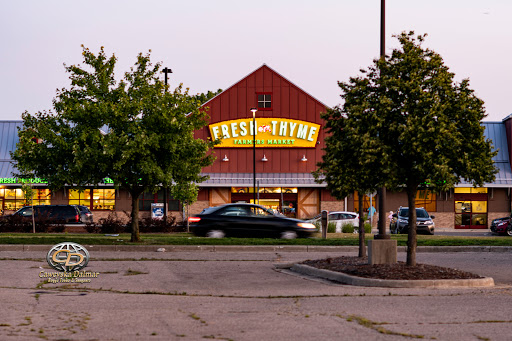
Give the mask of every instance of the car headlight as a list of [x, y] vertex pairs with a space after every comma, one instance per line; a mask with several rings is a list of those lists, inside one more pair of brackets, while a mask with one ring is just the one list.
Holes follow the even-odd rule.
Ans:
[[398, 219], [398, 222], [403, 223], [408, 223], [408, 220], [402, 219]]
[[433, 221], [425, 221], [424, 224], [427, 225], [432, 225], [433, 223]]
[[299, 223], [296, 225], [302, 228], [311, 229], [316, 229], [316, 226], [310, 223]]

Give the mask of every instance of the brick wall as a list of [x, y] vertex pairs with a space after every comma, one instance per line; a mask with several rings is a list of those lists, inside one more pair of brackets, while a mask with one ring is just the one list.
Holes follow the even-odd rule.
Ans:
[[345, 205], [344, 201], [321, 201], [320, 204], [320, 211], [326, 210], [330, 212], [337, 211], [344, 211], [345, 209], [344, 205]]
[[191, 205], [190, 204], [189, 211], [190, 216], [195, 215], [201, 213], [203, 209], [210, 207], [210, 205], [209, 201], [196, 201], [196, 202]]
[[437, 228], [454, 228], [454, 224], [455, 214], [452, 212], [429, 212], [430, 214], [435, 216], [434, 221], [436, 229]]

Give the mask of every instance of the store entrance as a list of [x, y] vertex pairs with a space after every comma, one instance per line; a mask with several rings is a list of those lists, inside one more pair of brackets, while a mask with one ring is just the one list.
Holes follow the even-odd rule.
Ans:
[[297, 201], [298, 197], [297, 192], [297, 188], [266, 187], [259, 189], [256, 194], [257, 196], [256, 202], [254, 202], [254, 193], [253, 188], [241, 187], [233, 187], [231, 191], [231, 203], [255, 203], [265, 207], [277, 213], [282, 214], [288, 217], [295, 218], [297, 217]]
[[455, 229], [487, 229], [488, 205], [487, 188], [455, 188]]

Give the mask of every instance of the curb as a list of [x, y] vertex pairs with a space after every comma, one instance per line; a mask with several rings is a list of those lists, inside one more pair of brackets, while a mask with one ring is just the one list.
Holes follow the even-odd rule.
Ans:
[[[304, 245], [204, 245], [83, 245], [90, 251], [117, 252], [155, 252], [159, 249], [165, 249], [165, 252], [358, 252], [359, 246], [326, 246]], [[419, 253], [452, 252], [512, 252], [512, 246], [418, 246], [416, 251]], [[0, 246], [0, 251], [30, 252], [31, 251], [43, 251], [47, 252], [52, 245], [42, 245], [4, 244]], [[397, 246], [397, 252], [406, 252], [407, 247], [403, 246]]]
[[310, 276], [317, 277], [355, 286], [376, 287], [401, 288], [442, 288], [465, 287], [494, 287], [494, 281], [492, 277], [487, 277], [476, 279], [461, 279], [423, 280], [390, 280], [366, 278], [348, 275], [348, 274], [323, 269], [319, 269], [301, 264], [294, 264], [288, 269], [294, 272]]

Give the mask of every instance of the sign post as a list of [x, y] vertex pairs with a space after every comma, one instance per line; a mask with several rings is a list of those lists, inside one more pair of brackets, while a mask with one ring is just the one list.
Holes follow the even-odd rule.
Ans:
[[326, 239], [328, 226], [328, 213], [330, 213], [326, 210], [323, 210], [321, 213], [321, 218], [322, 234], [322, 238], [325, 239]]

